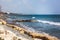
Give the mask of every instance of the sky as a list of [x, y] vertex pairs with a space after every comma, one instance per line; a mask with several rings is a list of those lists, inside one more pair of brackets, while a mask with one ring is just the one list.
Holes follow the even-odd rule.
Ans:
[[18, 13], [22, 14], [20, 13], [25, 14], [60, 14], [60, 0], [0, 0], [0, 4], [2, 8], [2, 11], [7, 12]]

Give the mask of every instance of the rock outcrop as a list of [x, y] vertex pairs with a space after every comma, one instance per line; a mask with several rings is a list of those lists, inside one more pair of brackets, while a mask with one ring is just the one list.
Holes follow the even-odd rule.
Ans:
[[[1, 18], [4, 14], [1, 14], [1, 16], [0, 16], [0, 24], [2, 24], [2, 25], [6, 25], [7, 27], [12, 28], [13, 30], [18, 31], [21, 34], [24, 35], [24, 34], [32, 38], [32, 40], [60, 40], [60, 39], [58, 39], [58, 38], [45, 33], [36, 33], [36, 32], [29, 32], [29, 31], [23, 28], [21, 28], [20, 26], [17, 26], [12, 24], [7, 24], [7, 22], [4, 20], [4, 17], [3, 18]], [[12, 39], [11, 40], [16, 40], [17, 38], [15, 36], [16, 36], [15, 34], [12, 33], [10, 34], [10, 32], [7, 31], [7, 30], [0, 30], [0, 37], [5, 38], [3, 39], [4, 40], [4, 39], [7, 40], [8, 39], [9, 40], [11, 39], [9, 37], [12, 37]], [[23, 38], [22, 39], [18, 39], [18, 40], [23, 40]], [[12, 37], [13, 34], [14, 36]], [[3, 34], [2, 36], [1, 34]], [[7, 36], [5, 36], [6, 34]], [[5, 37], [7, 37], [7, 39]], [[4, 36], [3, 35], [4, 35]], [[9, 38], [9, 39], [8, 38]]]

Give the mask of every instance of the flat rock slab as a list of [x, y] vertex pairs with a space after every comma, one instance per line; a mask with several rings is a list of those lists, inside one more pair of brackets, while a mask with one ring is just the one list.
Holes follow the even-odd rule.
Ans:
[[9, 28], [5, 25], [0, 25], [0, 38], [6, 40], [30, 40], [28, 39], [23, 37], [22, 35], [18, 34], [19, 33]]

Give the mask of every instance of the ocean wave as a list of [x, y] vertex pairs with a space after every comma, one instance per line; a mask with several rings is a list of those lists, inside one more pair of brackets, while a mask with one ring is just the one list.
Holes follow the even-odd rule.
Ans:
[[[35, 29], [31, 27], [27, 27], [29, 26], [22, 24], [24, 23], [20, 23], [20, 24], [23, 28], [28, 30], [30, 32], [39, 33], [47, 36], [51, 34], [44, 32], [35, 30]], [[58, 38], [55, 36], [50, 36], [53, 37]]]
[[24, 27], [22, 28], [29, 30], [27, 31], [32, 32], [43, 33], [42, 31], [35, 30], [35, 29], [27, 25], [22, 24], [24, 23], [19, 23], [21, 27]]
[[20, 27], [21, 26], [31, 32], [32, 30], [32, 32], [36, 32], [36, 30], [31, 27], [28, 27], [28, 25], [23, 25], [25, 24], [20, 23]]
[[53, 22], [49, 21], [37, 20], [39, 22], [49, 24], [51, 25], [55, 25], [60, 26], [60, 23], [58, 22]]

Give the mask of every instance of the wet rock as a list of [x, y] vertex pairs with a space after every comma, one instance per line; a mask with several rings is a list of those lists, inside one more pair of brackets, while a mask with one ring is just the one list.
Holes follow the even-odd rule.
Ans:
[[20, 40], [22, 39], [17, 39]]

